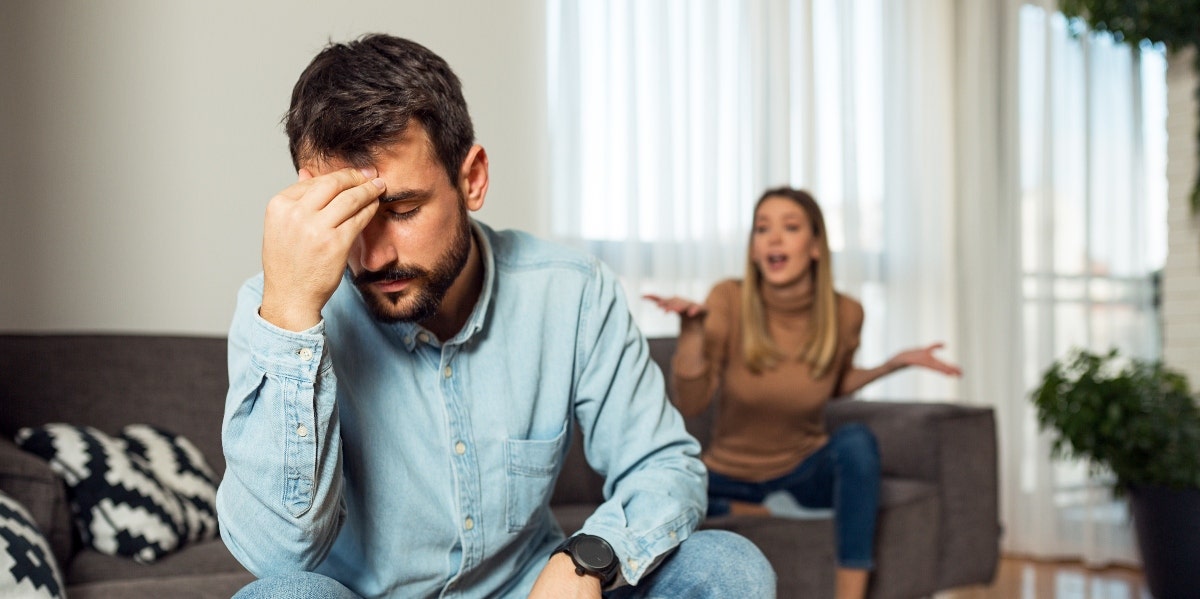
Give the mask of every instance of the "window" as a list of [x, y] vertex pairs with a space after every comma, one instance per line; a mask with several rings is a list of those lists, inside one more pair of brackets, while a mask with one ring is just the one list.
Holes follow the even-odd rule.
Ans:
[[[1020, 12], [1020, 56], [1019, 65], [1022, 286], [1026, 387], [1033, 388], [1050, 362], [1081, 346], [1100, 352], [1116, 346], [1122, 353], [1153, 359], [1160, 357], [1162, 339], [1156, 303], [1156, 276], [1166, 257], [1165, 100], [1165, 60], [1160, 49], [1145, 46], [1136, 52], [1106, 35], [1076, 31], [1062, 16], [1028, 4]], [[1024, 425], [1031, 434], [1022, 465], [1019, 493], [1028, 497], [1045, 497], [1052, 509], [1039, 523], [1019, 532], [1039, 554], [1078, 555], [1096, 563], [1137, 561], [1124, 502], [1113, 502], [1102, 481], [1093, 480], [1082, 463], [1044, 463], [1046, 444], [1031, 435], [1037, 429], [1032, 409], [1025, 410]], [[1032, 510], [1045, 509], [1045, 503], [1028, 502]], [[1020, 518], [1017, 525], [1032, 524], [1031, 519]]]
[[[890, 142], [904, 155], [930, 157], [946, 165], [949, 147], [910, 152], [891, 139], [918, 139], [900, 126], [886, 127], [888, 95], [924, 93], [917, 82], [888, 76], [889, 69], [911, 64], [889, 59], [882, 27], [888, 11], [882, 0], [790, 2], [770, 1], [581, 2], [577, 0], [549, 0], [548, 33], [555, 236], [598, 255], [620, 275], [636, 320], [648, 335], [675, 335], [679, 321], [639, 298], [646, 293], [684, 296], [700, 301], [721, 278], [742, 277], [754, 202], [766, 188], [789, 184], [812, 192], [824, 209], [839, 288], [862, 301], [868, 314], [859, 359], [876, 364], [917, 335], [943, 339], [954, 334], [936, 303], [954, 301], [940, 292], [936, 301], [912, 295], [912, 287], [937, 288], [930, 280], [943, 280], [952, 265], [941, 256], [949, 255], [949, 169], [936, 168], [934, 190], [884, 184], [888, 174], [916, 170], [903, 160], [885, 164], [884, 153]], [[925, 326], [920, 320], [888, 321], [887, 310], [898, 302], [918, 304], [942, 324]], [[887, 254], [911, 236], [924, 234], [922, 226], [935, 231], [920, 248]], [[925, 396], [945, 398], [953, 394], [949, 383], [925, 380]], [[934, 89], [944, 97], [929, 104], [931, 113], [949, 104], [945, 89]], [[946, 124], [931, 127], [935, 144], [945, 142]], [[946, 44], [951, 34], [943, 31], [930, 38]], [[888, 393], [883, 384], [866, 392]], [[920, 392], [900, 391], [911, 398]]]

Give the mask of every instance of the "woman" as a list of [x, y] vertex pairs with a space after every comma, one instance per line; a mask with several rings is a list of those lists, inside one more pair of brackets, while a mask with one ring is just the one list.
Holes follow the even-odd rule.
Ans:
[[731, 513], [767, 514], [762, 501], [769, 492], [787, 491], [805, 508], [834, 508], [838, 562], [836, 580], [838, 597], [864, 597], [871, 567], [880, 477], [878, 452], [873, 434], [862, 424], [847, 425], [828, 435], [824, 428], [824, 408], [831, 399], [847, 396], [876, 379], [909, 366], [920, 366], [957, 377], [961, 370], [932, 356], [941, 344], [900, 352], [878, 367], [863, 370], [852, 366], [864, 316], [860, 303], [835, 291], [827, 235], [821, 210], [808, 193], [786, 187], [766, 191], [756, 204], [744, 280], [727, 280], [716, 285], [703, 305], [678, 297], [645, 296], [663, 309], [680, 315], [681, 325], [673, 362], [672, 383], [679, 409], [686, 415], [702, 413], [717, 390], [720, 398], [711, 441], [703, 456], [709, 470], [709, 516]]

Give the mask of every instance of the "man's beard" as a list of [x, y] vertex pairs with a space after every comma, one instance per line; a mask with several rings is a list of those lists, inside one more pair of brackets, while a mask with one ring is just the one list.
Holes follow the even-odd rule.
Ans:
[[[377, 271], [364, 271], [353, 277], [353, 281], [373, 317], [383, 323], [412, 322], [422, 322], [433, 316], [439, 308], [447, 292], [464, 268], [470, 254], [472, 232], [465, 208], [460, 202], [460, 219], [447, 251], [440, 257], [431, 270], [413, 265], [406, 265], [396, 261]], [[370, 287], [373, 282], [411, 278], [410, 286], [400, 291], [381, 294]]]

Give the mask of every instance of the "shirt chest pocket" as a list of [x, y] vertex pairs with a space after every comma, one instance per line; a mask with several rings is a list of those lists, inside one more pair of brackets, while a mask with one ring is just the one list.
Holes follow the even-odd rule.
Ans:
[[554, 438], [545, 440], [505, 439], [506, 489], [507, 494], [506, 519], [508, 532], [513, 533], [521, 531], [532, 522], [534, 517], [540, 509], [548, 504], [562, 459], [562, 452], [567, 434], [566, 423]]

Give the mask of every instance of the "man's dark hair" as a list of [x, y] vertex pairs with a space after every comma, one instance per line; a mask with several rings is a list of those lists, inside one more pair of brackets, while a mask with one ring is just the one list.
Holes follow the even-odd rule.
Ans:
[[298, 170], [302, 160], [338, 158], [357, 166], [369, 165], [375, 152], [402, 136], [411, 117], [422, 124], [432, 143], [433, 149], [454, 185], [457, 181], [459, 170], [474, 141], [473, 128], [459, 80], [445, 61], [425, 47], [412, 41], [384, 34], [369, 34], [349, 43], [329, 43], [305, 69], [294, 86], [289, 110], [284, 120], [293, 162]]

